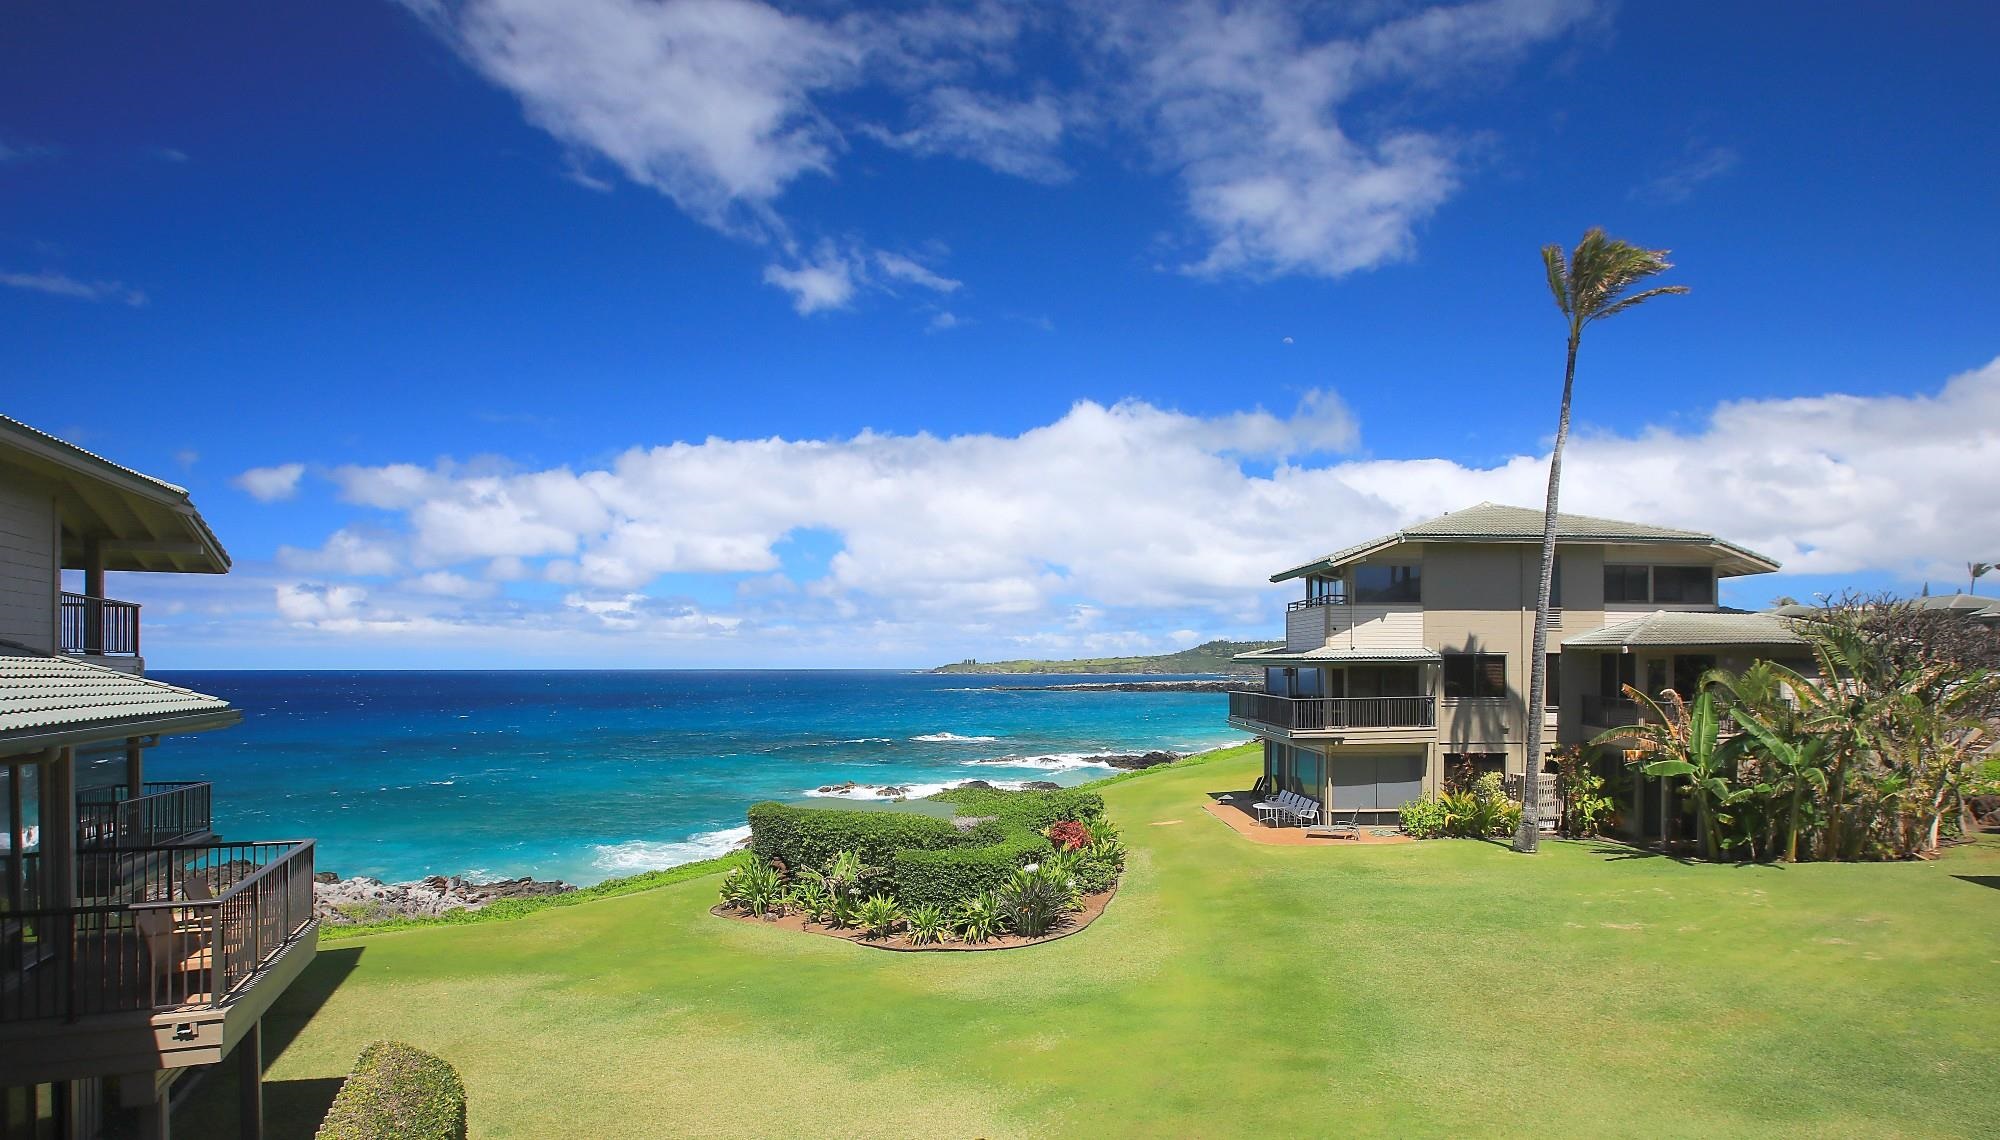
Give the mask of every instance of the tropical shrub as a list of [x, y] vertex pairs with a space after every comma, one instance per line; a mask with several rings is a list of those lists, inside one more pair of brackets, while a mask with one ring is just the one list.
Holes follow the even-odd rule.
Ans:
[[1080, 890], [1086, 894], [1099, 894], [1110, 890], [1117, 882], [1118, 866], [1109, 859], [1092, 854], [1087, 850], [1077, 863], [1072, 874]]
[[816, 876], [802, 878], [793, 884], [789, 897], [789, 906], [811, 921], [825, 923], [829, 920], [833, 907], [833, 895], [825, 880]]
[[316, 1135], [316, 1140], [465, 1140], [467, 1124], [466, 1094], [460, 1078], [451, 1065], [439, 1057], [402, 1042], [377, 1041], [362, 1051], [352, 1072], [341, 1085]]
[[1408, 801], [1399, 810], [1400, 824], [1405, 833], [1419, 839], [1436, 838], [1445, 835], [1449, 814], [1441, 799], [1434, 796], [1426, 796], [1421, 798]]
[[1558, 766], [1558, 790], [1562, 805], [1560, 827], [1563, 834], [1572, 838], [1583, 838], [1598, 835], [1614, 814], [1616, 805], [1606, 788], [1606, 781], [1592, 769], [1589, 750], [1574, 746], [1558, 749], [1555, 755]]
[[1032, 938], [1044, 935], [1059, 922], [1063, 911], [1068, 907], [1072, 891], [1066, 876], [1060, 877], [1049, 869], [1031, 864], [1016, 870], [1010, 880], [997, 891], [999, 908], [1011, 930], [1024, 937]]
[[904, 921], [906, 916], [897, 900], [892, 896], [875, 894], [861, 902], [854, 912], [854, 923], [868, 938], [884, 938], [893, 933], [896, 926]]
[[951, 924], [954, 931], [962, 941], [974, 944], [986, 942], [1006, 932], [1008, 923], [997, 891], [987, 891], [961, 901], [953, 910]]
[[760, 861], [731, 870], [723, 879], [721, 894], [723, 902], [740, 911], [763, 918], [775, 911], [781, 911], [785, 894], [781, 877], [774, 867]]
[[1049, 840], [1058, 850], [1074, 852], [1082, 849], [1092, 842], [1091, 832], [1081, 823], [1074, 821], [1059, 821], [1048, 828], [1045, 834]]
[[910, 911], [908, 915], [908, 930], [911, 943], [918, 945], [935, 944], [948, 940], [950, 933], [950, 923], [944, 908], [936, 904], [925, 904]]

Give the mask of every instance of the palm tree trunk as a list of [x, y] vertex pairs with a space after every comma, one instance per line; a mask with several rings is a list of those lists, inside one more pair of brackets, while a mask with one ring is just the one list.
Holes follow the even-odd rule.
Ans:
[[1551, 454], [1540, 559], [1537, 601], [1530, 659], [1530, 682], [1526, 713], [1527, 725], [1523, 788], [1523, 811], [1513, 850], [1531, 854], [1538, 849], [1540, 815], [1539, 786], [1544, 734], [1548, 630], [1556, 538], [1562, 457], [1570, 425], [1574, 375], [1581, 325], [1573, 322], [1568, 342], [1565, 373], [1557, 431]]

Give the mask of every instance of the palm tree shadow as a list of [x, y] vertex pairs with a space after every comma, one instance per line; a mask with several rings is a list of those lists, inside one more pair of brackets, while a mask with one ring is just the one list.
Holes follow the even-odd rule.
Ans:
[[2000, 875], [1955, 875], [1954, 878], [1979, 886], [2000, 890]]

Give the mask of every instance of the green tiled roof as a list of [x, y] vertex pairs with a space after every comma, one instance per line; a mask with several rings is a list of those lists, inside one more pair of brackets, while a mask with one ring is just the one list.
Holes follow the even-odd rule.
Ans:
[[[1405, 542], [1454, 541], [1540, 542], [1545, 515], [1539, 510], [1483, 502], [1335, 552], [1272, 576], [1274, 583], [1342, 566], [1366, 555]], [[1777, 570], [1777, 562], [1703, 532], [1573, 514], [1558, 514], [1557, 541], [1620, 544], [1685, 544], [1711, 546], [1732, 553], [1756, 569]]]
[[1563, 648], [1599, 648], [1803, 644], [1806, 640], [1794, 631], [1788, 621], [1765, 613], [1656, 611], [1646, 615], [1564, 639]]
[[153, 722], [195, 719], [227, 723], [238, 715], [233, 706], [220, 698], [60, 656], [48, 656], [0, 644], [0, 740], [27, 735], [40, 736], [70, 731], [113, 726], [140, 734], [159, 730]]

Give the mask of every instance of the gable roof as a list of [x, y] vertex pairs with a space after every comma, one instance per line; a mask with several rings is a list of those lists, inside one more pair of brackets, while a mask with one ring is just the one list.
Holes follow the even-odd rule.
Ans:
[[82, 569], [85, 542], [101, 542], [107, 570], [227, 573], [231, 559], [183, 488], [124, 466], [12, 418], [0, 414], [0, 472], [52, 486], [62, 518], [64, 568]]
[[1698, 647], [1748, 645], [1805, 645], [1807, 640], [1794, 631], [1790, 621], [1767, 613], [1656, 611], [1636, 618], [1564, 639], [1562, 648]]
[[[1344, 549], [1271, 576], [1272, 583], [1332, 570], [1398, 545], [1413, 542], [1540, 542], [1545, 514], [1540, 510], [1483, 502]], [[1702, 532], [1574, 514], [1558, 514], [1557, 539], [1559, 543], [1599, 543], [1625, 545], [1693, 545], [1710, 547], [1725, 555], [1718, 569], [1727, 574], [1760, 573], [1778, 570], [1779, 564], [1770, 558]]]
[[240, 712], [221, 698], [72, 659], [35, 652], [0, 641], [0, 751], [10, 754], [31, 749], [134, 735], [223, 727], [240, 721]]

